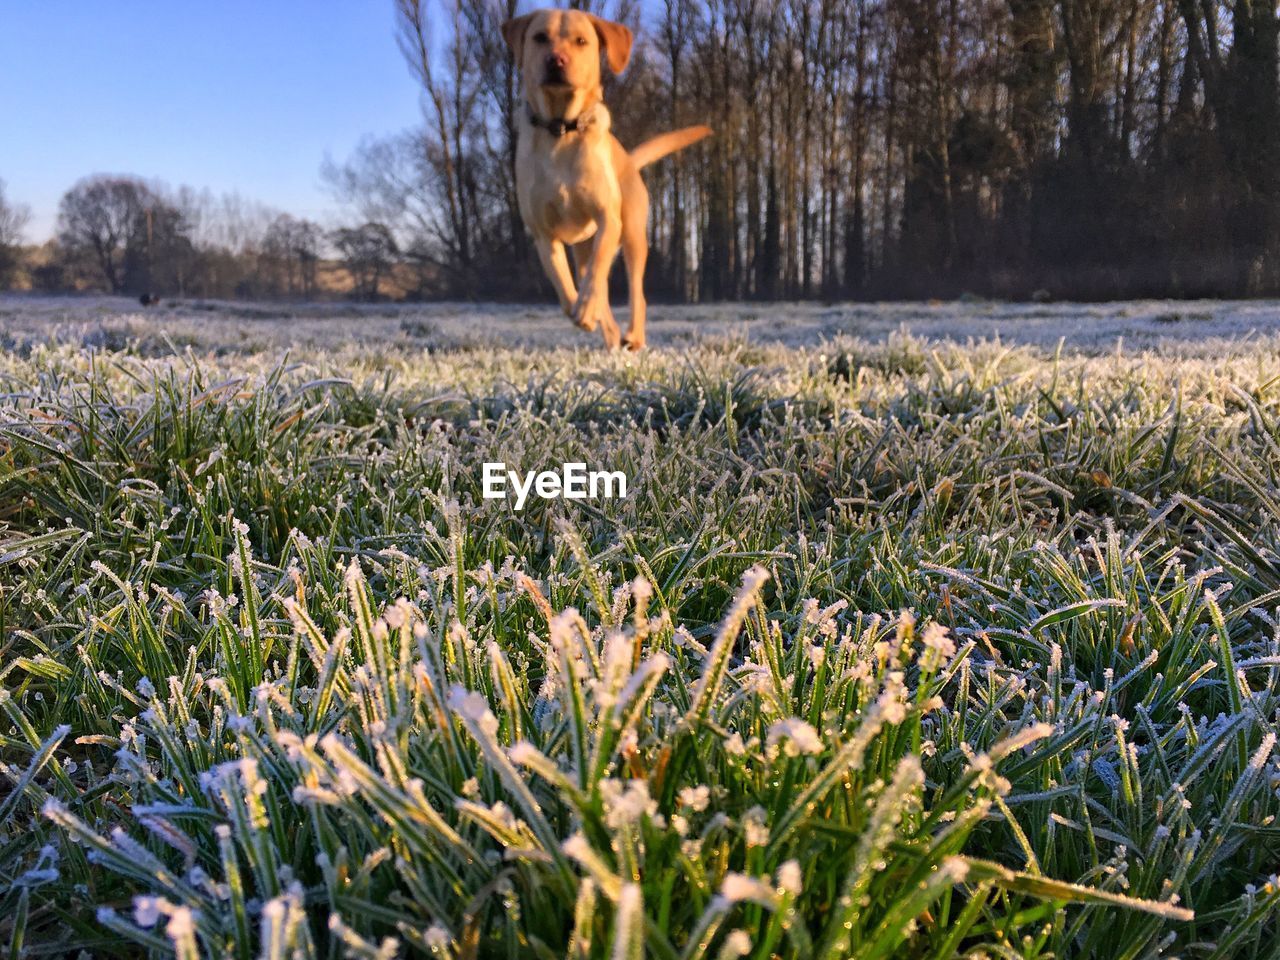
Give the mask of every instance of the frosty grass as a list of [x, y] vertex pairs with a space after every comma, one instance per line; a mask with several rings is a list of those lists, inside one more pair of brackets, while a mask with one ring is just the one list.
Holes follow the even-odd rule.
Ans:
[[[0, 941], [5, 956], [450, 957], [761, 958], [1274, 956], [1280, 909], [1280, 769], [1274, 749], [1280, 700], [1280, 352], [1271, 347], [1088, 356], [1029, 347], [837, 340], [799, 349], [720, 339], [627, 359], [567, 350], [441, 349], [370, 342], [297, 352], [175, 343], [158, 335], [90, 348], [72, 340], [26, 343], [0, 357]], [[482, 501], [479, 465], [492, 459], [537, 469], [579, 459], [628, 473], [628, 498], [588, 503]]]

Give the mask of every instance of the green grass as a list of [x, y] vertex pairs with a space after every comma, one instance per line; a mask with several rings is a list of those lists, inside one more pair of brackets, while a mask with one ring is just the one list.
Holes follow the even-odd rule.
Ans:
[[[561, 957], [1271, 957], [1280, 931], [1280, 772], [1274, 752], [1280, 694], [1280, 355], [1054, 357], [993, 344], [936, 347], [900, 337], [880, 347], [848, 342], [802, 352], [726, 341], [630, 360], [591, 353], [346, 349], [300, 357], [99, 352], [54, 345], [0, 358], [0, 949], [11, 958], [67, 955]], [[612, 502], [483, 502], [480, 464], [489, 459], [537, 470], [575, 460], [628, 473], [632, 496]]]

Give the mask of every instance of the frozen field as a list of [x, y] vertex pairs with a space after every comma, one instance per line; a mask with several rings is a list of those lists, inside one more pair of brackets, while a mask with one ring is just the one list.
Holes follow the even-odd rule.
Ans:
[[[700, 340], [734, 339], [798, 346], [851, 337], [876, 343], [901, 330], [926, 340], [995, 339], [1053, 349], [1061, 338], [1069, 349], [1108, 353], [1121, 344], [1125, 350], [1161, 350], [1213, 354], [1253, 349], [1280, 338], [1280, 301], [1146, 301], [1094, 304], [1007, 304], [980, 302], [852, 304], [743, 304], [650, 307], [650, 345], [656, 349], [677, 349]], [[136, 339], [145, 352], [167, 352], [166, 335], [178, 346], [201, 346], [228, 352], [246, 352], [290, 346], [332, 349], [349, 344], [465, 349], [492, 345], [598, 348], [600, 338], [576, 330], [551, 303], [536, 305], [442, 303], [418, 305], [264, 304], [168, 301], [161, 307], [144, 310], [132, 299], [0, 296], [0, 345], [50, 340], [111, 347]], [[621, 324], [627, 311], [614, 307]]]
[[[651, 352], [610, 356], [548, 307], [173, 306], [145, 312], [129, 301], [0, 299], [0, 478], [0, 955], [10, 957], [427, 958], [431, 960], [824, 960], [926, 958], [1276, 960], [1280, 907], [1280, 309], [1275, 304], [941, 305], [654, 308]], [[484, 463], [531, 472], [578, 462], [630, 478], [625, 499], [489, 498]]]

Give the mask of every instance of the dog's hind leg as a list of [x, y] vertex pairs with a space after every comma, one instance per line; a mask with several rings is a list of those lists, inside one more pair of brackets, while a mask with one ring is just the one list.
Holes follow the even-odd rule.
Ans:
[[562, 309], [567, 316], [574, 317], [578, 296], [573, 274], [570, 269], [564, 245], [556, 239], [535, 237], [535, 244], [545, 272], [555, 288]]
[[639, 197], [629, 196], [624, 200], [622, 246], [628, 281], [630, 305], [630, 323], [622, 344], [629, 350], [636, 351], [644, 348], [646, 341], [645, 325], [647, 304], [643, 288], [643, 281], [648, 251], [647, 229], [648, 209], [648, 198], [646, 193]]

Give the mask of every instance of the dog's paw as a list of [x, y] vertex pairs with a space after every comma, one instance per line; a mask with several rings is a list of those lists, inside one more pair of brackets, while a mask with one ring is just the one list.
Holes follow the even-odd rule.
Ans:
[[594, 298], [580, 297], [573, 315], [574, 322], [585, 331], [592, 332], [604, 326], [606, 334], [608, 340], [608, 329], [611, 325], [616, 330], [611, 311], [607, 302]]
[[622, 344], [629, 351], [636, 352], [644, 349], [646, 345], [646, 340], [644, 334], [634, 331], [630, 331], [623, 337]]

